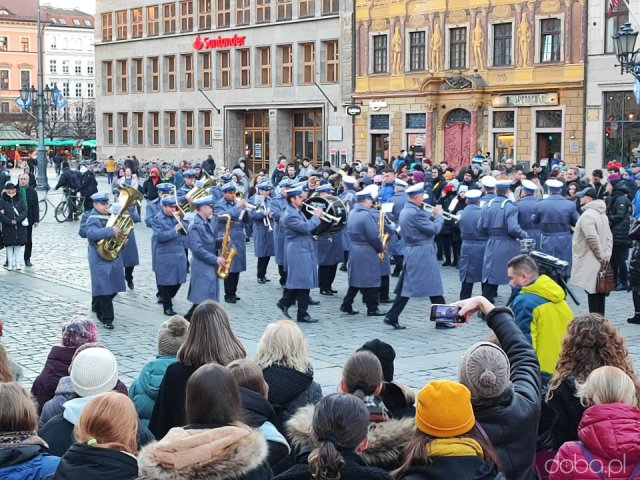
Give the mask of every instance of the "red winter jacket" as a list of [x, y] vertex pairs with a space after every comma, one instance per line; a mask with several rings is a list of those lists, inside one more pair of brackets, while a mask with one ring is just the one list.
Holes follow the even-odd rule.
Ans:
[[[594, 405], [585, 411], [579, 426], [578, 435], [579, 439], [590, 452], [596, 462], [601, 466], [602, 472], [607, 480], [628, 480], [636, 464], [640, 462], [640, 410], [635, 407], [621, 403]], [[601, 480], [597, 472], [590, 468], [580, 445], [576, 442], [566, 442], [562, 446], [554, 459], [550, 469], [551, 473], [549, 480]], [[640, 474], [635, 477], [640, 480]]]

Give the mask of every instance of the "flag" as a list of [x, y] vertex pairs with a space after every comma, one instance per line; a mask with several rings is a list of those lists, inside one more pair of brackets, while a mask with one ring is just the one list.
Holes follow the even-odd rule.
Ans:
[[31, 96], [29, 95], [26, 102], [22, 102], [24, 101], [20, 98], [17, 98], [16, 101], [17, 105], [23, 110], [26, 110], [30, 108], [32, 104]]
[[606, 17], [609, 17], [615, 8], [618, 4], [620, 0], [607, 0], [607, 6]]
[[53, 102], [57, 110], [60, 110], [65, 107], [68, 103], [67, 99], [63, 96], [57, 87], [55, 87], [53, 93]]
[[634, 85], [634, 94], [636, 102], [636, 104], [640, 104], [640, 79], [636, 78]]

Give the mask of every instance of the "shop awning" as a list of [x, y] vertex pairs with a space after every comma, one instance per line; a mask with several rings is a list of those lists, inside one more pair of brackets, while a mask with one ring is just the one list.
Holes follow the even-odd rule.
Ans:
[[32, 140], [0, 140], [0, 147], [4, 147], [25, 146], [37, 146], [39, 142]]
[[97, 145], [96, 139], [90, 139], [82, 142], [82, 146], [85, 147], [95, 148]]

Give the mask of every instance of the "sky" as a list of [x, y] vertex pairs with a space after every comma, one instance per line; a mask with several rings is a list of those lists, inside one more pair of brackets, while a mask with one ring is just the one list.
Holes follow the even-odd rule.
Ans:
[[76, 8], [87, 13], [94, 14], [95, 12], [95, 0], [41, 0], [41, 5], [48, 4], [60, 8]]

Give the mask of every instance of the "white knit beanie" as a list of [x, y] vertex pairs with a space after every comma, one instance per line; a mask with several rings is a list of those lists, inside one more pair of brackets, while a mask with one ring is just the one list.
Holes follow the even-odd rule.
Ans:
[[116, 359], [112, 353], [106, 348], [98, 348], [92, 347], [82, 351], [75, 357], [71, 366], [70, 376], [74, 392], [81, 397], [88, 397], [113, 390], [117, 384], [118, 368]]

